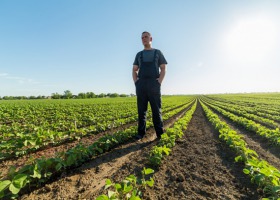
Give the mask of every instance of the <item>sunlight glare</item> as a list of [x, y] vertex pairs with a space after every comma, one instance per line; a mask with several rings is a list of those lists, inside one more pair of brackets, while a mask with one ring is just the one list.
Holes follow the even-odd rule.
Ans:
[[272, 20], [267, 17], [263, 16], [253, 16], [255, 17], [245, 18], [239, 19], [236, 24], [234, 24], [227, 35], [225, 42], [226, 46], [226, 52], [229, 58], [239, 63], [255, 63], [264, 62], [268, 57], [270, 53], [274, 50], [277, 43], [277, 26]]

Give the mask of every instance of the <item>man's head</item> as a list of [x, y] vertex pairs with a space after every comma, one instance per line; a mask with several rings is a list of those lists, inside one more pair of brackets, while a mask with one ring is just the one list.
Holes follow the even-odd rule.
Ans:
[[142, 34], [141, 39], [142, 37], [142, 42], [145, 48], [150, 48], [151, 46], [152, 41], [152, 37], [150, 33], [146, 31], [145, 30]]

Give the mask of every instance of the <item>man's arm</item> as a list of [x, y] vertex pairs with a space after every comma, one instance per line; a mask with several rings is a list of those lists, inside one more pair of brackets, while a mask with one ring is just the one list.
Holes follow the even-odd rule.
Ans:
[[137, 65], [133, 65], [132, 74], [133, 79], [134, 83], [138, 80], [137, 74], [139, 69], [139, 66]]
[[166, 67], [167, 69], [166, 64], [161, 64], [160, 67], [160, 71], [161, 69], [160, 74], [160, 75], [158, 79], [157, 79], [160, 84], [161, 84], [165, 76], [166, 72]]

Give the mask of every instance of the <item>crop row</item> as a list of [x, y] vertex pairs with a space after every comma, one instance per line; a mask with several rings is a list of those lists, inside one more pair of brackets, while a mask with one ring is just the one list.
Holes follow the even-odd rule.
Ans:
[[220, 113], [224, 116], [228, 118], [234, 122], [242, 126], [246, 129], [254, 132], [261, 136], [266, 138], [276, 145], [280, 145], [280, 132], [279, 128], [277, 128], [273, 130], [269, 129], [266, 127], [262, 126], [262, 125], [255, 122], [246, 118], [237, 116], [233, 114], [232, 113], [218, 107], [207, 103], [208, 102], [204, 102], [213, 109]]
[[270, 199], [275, 200], [280, 198], [280, 171], [273, 166], [267, 163], [266, 161], [258, 159], [258, 154], [254, 151], [248, 148], [246, 142], [242, 139], [243, 137], [235, 131], [230, 128], [226, 123], [220, 120], [218, 116], [211, 111], [206, 105], [201, 102], [204, 111], [208, 119], [219, 133], [220, 133], [219, 138], [225, 141], [231, 148], [235, 150], [237, 156], [234, 161], [244, 162], [245, 166], [243, 172], [251, 177], [251, 181], [255, 183], [260, 187], [263, 188], [264, 193], [269, 197], [263, 199]]
[[[279, 112], [273, 112], [267, 113], [270, 111], [266, 108], [261, 108], [256, 106], [252, 107], [247, 105], [248, 106], [235, 104], [230, 102], [222, 102], [214, 100], [211, 100], [218, 104], [222, 104], [221, 105], [233, 107], [237, 109], [241, 109], [247, 112], [247, 113], [251, 113], [267, 119], [269, 119], [280, 122], [280, 117]], [[208, 101], [209, 97], [207, 100]]]
[[[0, 139], [3, 140], [13, 139], [13, 137], [22, 137], [22, 135], [32, 134], [36, 134], [37, 130], [50, 132], [54, 133], [54, 138], [56, 134], [61, 135], [69, 135], [77, 133], [92, 132], [98, 132], [125, 124], [137, 120], [137, 112], [135, 98], [134, 102], [128, 101], [110, 103], [96, 104], [94, 102], [82, 101], [79, 105], [77, 102], [69, 103], [65, 105], [47, 103], [45, 104], [36, 104], [21, 108], [19, 104], [15, 107], [10, 106], [5, 109], [5, 111], [0, 111], [0, 115], [6, 115], [10, 112], [15, 113], [9, 117], [14, 117], [15, 119], [9, 122], [0, 124]], [[165, 109], [172, 109], [179, 105], [184, 105], [174, 98], [176, 104], [164, 106]], [[16, 120], [16, 117], [26, 119], [23, 121]], [[5, 118], [2, 117], [2, 122], [5, 122]]]
[[[40, 127], [32, 134], [25, 134], [17, 133], [17, 137], [12, 137], [7, 140], [3, 140], [0, 144], [0, 148], [1, 152], [0, 155], [0, 159], [24, 155], [28, 153], [33, 152], [40, 148], [41, 148], [50, 144], [54, 144], [58, 145], [66, 140], [73, 140], [78, 139], [86, 135], [93, 133], [93, 129], [91, 127], [84, 128], [83, 130], [74, 128], [71, 133], [67, 132], [68, 133], [62, 132], [57, 132], [48, 130], [44, 130], [44, 129]], [[188, 106], [191, 103], [186, 103], [188, 104], [181, 105], [174, 108], [167, 107], [163, 111], [167, 110], [164, 116], [168, 118], [170, 114], [172, 114], [181, 110]], [[136, 121], [135, 116], [129, 121]], [[105, 123], [100, 125], [105, 127], [107, 122], [103, 122]], [[105, 109], [105, 107], [102, 108]], [[106, 130], [106, 128], [103, 129]]]
[[246, 95], [240, 95], [242, 96], [234, 95], [207, 95], [207, 98], [210, 98], [214, 100], [215, 101], [232, 104], [240, 106], [250, 107], [249, 108], [258, 112], [265, 113], [275, 116], [279, 116], [280, 106], [278, 102], [276, 101], [272, 101], [268, 98], [263, 99], [254, 97], [255, 98], [248, 98], [248, 96]]
[[[41, 128], [45, 130], [60, 132], [66, 132], [72, 129], [83, 131], [82, 127], [91, 127], [92, 130], [102, 130], [108, 126], [114, 127], [116, 125], [121, 125], [133, 119], [137, 118], [137, 112], [135, 99], [133, 97], [133, 101], [129, 99], [130, 101], [126, 100], [119, 102], [104, 101], [102, 104], [94, 101], [82, 101], [78, 103], [74, 101], [71, 104], [65, 100], [59, 104], [54, 102], [53, 103], [41, 102], [37, 104], [26, 106], [25, 104], [20, 108], [21, 104], [14, 106], [0, 106], [1, 111], [0, 114], [5, 115], [10, 112], [14, 113], [16, 109], [17, 112], [11, 116], [15, 118], [8, 123], [3, 123], [0, 126], [0, 135], [1, 139], [9, 138], [19, 132], [26, 134], [34, 132], [35, 129]], [[166, 110], [171, 109], [184, 104], [191, 100], [185, 97], [184, 102], [176, 97], [171, 100], [170, 98], [164, 98], [163, 104]], [[19, 117], [27, 120], [18, 122], [16, 118]], [[98, 124], [105, 124], [105, 121], [107, 126], [101, 126]], [[5, 118], [1, 117], [1, 121], [4, 122]], [[132, 119], [126, 119], [131, 117]]]
[[[28, 101], [12, 101], [9, 103], [5, 102], [0, 104], [0, 116], [1, 120], [0, 124], [9, 124], [13, 123], [30, 124], [41, 126], [47, 124], [51, 126], [53, 123], [67, 121], [77, 121], [77, 126], [80, 127], [86, 126], [88, 120], [91, 122], [96, 120], [102, 118], [102, 113], [110, 114], [110, 116], [118, 115], [121, 118], [125, 118], [136, 114], [136, 98], [121, 98], [119, 99], [102, 99], [80, 100], [50, 100]], [[178, 96], [174, 97], [163, 97], [163, 107], [166, 108], [184, 104], [189, 98], [185, 98]], [[119, 113], [120, 109], [122, 111], [129, 111], [128, 113], [124, 112]], [[106, 110], [102, 109], [106, 106]]]
[[[17, 197], [19, 192], [24, 188], [34, 186], [41, 183], [46, 182], [49, 178], [54, 176], [62, 171], [72, 167], [80, 165], [85, 162], [106, 151], [108, 151], [118, 145], [127, 141], [133, 137], [137, 132], [137, 126], [133, 126], [123, 131], [119, 131], [111, 135], [107, 134], [99, 139], [91, 145], [87, 146], [80, 144], [69, 150], [65, 152], [58, 153], [56, 157], [50, 158], [42, 158], [36, 159], [30, 164], [17, 169], [15, 167], [11, 167], [5, 179], [0, 181], [0, 198], [5, 197], [9, 198], [13, 197]], [[151, 126], [151, 121], [148, 122], [147, 127]], [[176, 113], [175, 109], [172, 111], [175, 115]]]
[[252, 113], [251, 108], [248, 107], [235, 105], [223, 103], [218, 103], [215, 101], [207, 99], [205, 99], [205, 101], [221, 108], [225, 110], [243, 117], [247, 118], [265, 125], [269, 127], [270, 128], [275, 128], [273, 129], [279, 128], [280, 125], [273, 120], [269, 119], [265, 117], [262, 117], [258, 115], [256, 115], [260, 113], [255, 113], [253, 110], [254, 114]]

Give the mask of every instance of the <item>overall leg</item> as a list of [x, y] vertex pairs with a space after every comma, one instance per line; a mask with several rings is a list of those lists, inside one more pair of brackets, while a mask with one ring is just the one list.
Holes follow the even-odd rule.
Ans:
[[146, 131], [146, 121], [147, 115], [146, 117], [147, 111], [148, 99], [147, 94], [144, 88], [143, 89], [143, 85], [144, 84], [138, 83], [136, 87], [137, 100], [138, 114], [138, 136], [139, 134], [142, 138], [145, 135]]
[[157, 137], [160, 137], [163, 133], [163, 124], [161, 108], [162, 105], [160, 88], [160, 84], [155, 80], [152, 85], [151, 89], [149, 93], [149, 99], [152, 111], [153, 122]]

